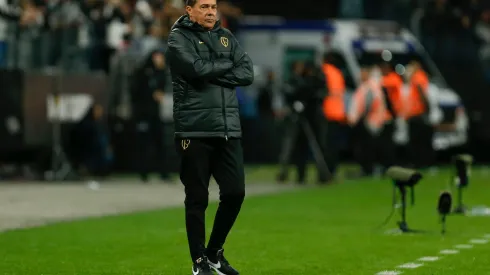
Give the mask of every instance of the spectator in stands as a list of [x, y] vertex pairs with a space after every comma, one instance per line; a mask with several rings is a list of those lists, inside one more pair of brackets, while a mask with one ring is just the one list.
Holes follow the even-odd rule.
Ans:
[[126, 48], [132, 40], [141, 38], [145, 34], [147, 26], [151, 23], [146, 15], [142, 12], [138, 10], [136, 4], [130, 0], [122, 0], [115, 12], [113, 17], [107, 27], [107, 42], [109, 47], [113, 50], [120, 50]]
[[9, 1], [5, 0], [0, 2], [0, 67], [6, 66], [7, 59], [7, 55], [8, 25], [9, 22], [18, 22], [20, 26], [25, 27], [29, 25], [37, 23], [41, 23], [43, 19], [38, 9], [36, 9], [34, 3], [30, 1], [26, 1], [21, 5], [13, 4]]
[[81, 3], [81, 9], [85, 16], [86, 23], [88, 23], [89, 28], [88, 33], [89, 47], [87, 53], [87, 60], [90, 70], [96, 71], [98, 70], [109, 71], [109, 63], [110, 49], [107, 44], [107, 25], [113, 18], [115, 6], [110, 2], [106, 2], [95, 0], [88, 0]]

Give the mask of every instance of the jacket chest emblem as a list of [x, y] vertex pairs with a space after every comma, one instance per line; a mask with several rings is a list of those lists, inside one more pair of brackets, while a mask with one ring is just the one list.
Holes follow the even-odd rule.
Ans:
[[228, 47], [229, 43], [229, 41], [227, 37], [220, 37], [220, 41], [221, 43], [224, 47]]

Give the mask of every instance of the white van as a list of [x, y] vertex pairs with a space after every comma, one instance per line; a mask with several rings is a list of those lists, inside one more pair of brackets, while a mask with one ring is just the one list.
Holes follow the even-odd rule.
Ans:
[[[354, 91], [359, 83], [359, 71], [361, 65], [369, 65], [380, 61], [380, 57], [394, 62], [398, 73], [402, 75], [408, 62], [414, 59], [418, 60], [429, 74], [430, 80], [430, 99], [432, 106], [431, 121], [436, 127], [442, 123], [453, 124], [446, 130], [437, 132], [434, 139], [434, 149], [439, 150], [461, 145], [466, 143], [468, 121], [460, 98], [447, 84], [439, 71], [415, 36], [409, 30], [400, 27], [397, 23], [386, 21], [356, 20], [335, 20], [307, 21], [286, 20], [280, 17], [248, 16], [241, 22], [240, 31], [238, 35], [239, 40], [258, 68], [275, 71], [280, 81], [288, 78], [290, 65], [295, 60], [300, 59], [321, 62], [324, 52], [329, 51], [336, 52], [339, 56], [348, 92]], [[400, 122], [395, 138], [396, 142], [400, 144], [406, 143], [408, 138], [405, 123]]]

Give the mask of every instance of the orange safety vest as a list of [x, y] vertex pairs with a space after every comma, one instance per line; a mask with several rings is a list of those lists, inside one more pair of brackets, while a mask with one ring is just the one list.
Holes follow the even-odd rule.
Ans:
[[366, 115], [366, 121], [368, 128], [373, 131], [379, 131], [385, 123], [389, 119], [386, 115], [387, 109], [384, 99], [384, 95], [379, 84], [373, 80], [369, 80], [361, 84], [361, 85], [355, 92], [353, 96], [347, 117], [348, 122], [351, 124], [356, 124], [359, 120], [367, 107], [366, 98], [369, 92], [371, 92], [372, 100], [370, 104], [368, 113]]
[[345, 80], [342, 73], [339, 69], [332, 65], [328, 64], [324, 64], [322, 67], [323, 72], [326, 78], [326, 85], [328, 89], [328, 94], [325, 98], [323, 102], [323, 112], [327, 120], [333, 121], [344, 122], [346, 118], [345, 113], [344, 93], [345, 91]]
[[[402, 94], [403, 80], [396, 72], [392, 72], [387, 75], [382, 77], [382, 86], [387, 89], [388, 99], [391, 103], [394, 109], [395, 114], [399, 116], [403, 115], [403, 101]], [[387, 117], [390, 118], [392, 117], [387, 108]]]
[[412, 75], [410, 82], [410, 89], [407, 101], [408, 107], [407, 105], [406, 117], [408, 118], [421, 115], [426, 111], [426, 106], [424, 105], [424, 101], [420, 96], [418, 89], [419, 86], [422, 87], [422, 91], [427, 98], [428, 92], [429, 80], [427, 75], [424, 71], [419, 69]]

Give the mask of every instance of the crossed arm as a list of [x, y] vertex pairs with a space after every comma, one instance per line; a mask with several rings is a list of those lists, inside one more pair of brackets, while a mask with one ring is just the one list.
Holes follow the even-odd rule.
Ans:
[[191, 41], [181, 33], [177, 31], [173, 31], [169, 36], [168, 41], [168, 46], [169, 60], [172, 67], [178, 69], [180, 73], [190, 78], [200, 78], [214, 84], [230, 88], [234, 88], [238, 86], [248, 86], [253, 82], [254, 78], [252, 61], [248, 55], [239, 44], [233, 36], [231, 40], [231, 45], [233, 49], [231, 54], [231, 58], [219, 58], [212, 60], [205, 60], [200, 57], [194, 48]]
[[200, 57], [194, 48], [190, 39], [178, 31], [173, 30], [168, 38], [168, 58], [171, 66], [174, 70], [178, 70], [183, 75], [191, 79], [199, 78], [202, 79], [210, 80], [223, 75], [232, 69], [234, 65], [230, 59], [222, 58], [211, 60], [205, 60]]
[[233, 49], [231, 54], [231, 58], [233, 62], [234, 66], [231, 70], [227, 71], [224, 75], [217, 77], [211, 81], [211, 83], [230, 88], [234, 88], [238, 86], [247, 86], [252, 84], [254, 79], [253, 63], [251, 59], [238, 42], [235, 37], [232, 36], [231, 38]]

